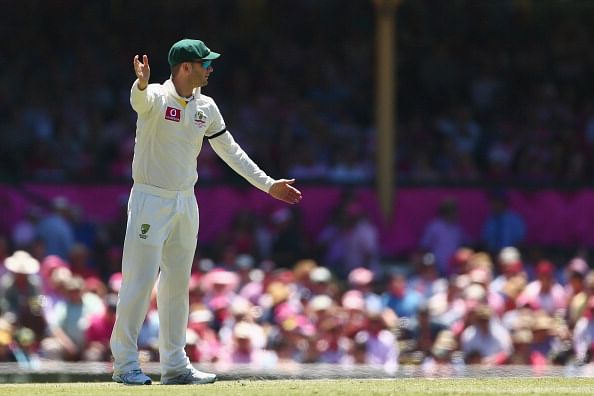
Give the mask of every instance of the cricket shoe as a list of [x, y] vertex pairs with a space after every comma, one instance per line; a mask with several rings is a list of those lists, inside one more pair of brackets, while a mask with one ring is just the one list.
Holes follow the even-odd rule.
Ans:
[[112, 378], [115, 382], [120, 383], [127, 385], [152, 385], [152, 379], [146, 375], [139, 369], [136, 369], [123, 374], [113, 374]]
[[161, 385], [173, 385], [196, 384], [194, 385], [214, 383], [216, 380], [216, 375], [211, 373], [202, 372], [194, 368], [189, 368], [186, 372], [182, 374], [175, 377], [169, 378], [161, 378]]

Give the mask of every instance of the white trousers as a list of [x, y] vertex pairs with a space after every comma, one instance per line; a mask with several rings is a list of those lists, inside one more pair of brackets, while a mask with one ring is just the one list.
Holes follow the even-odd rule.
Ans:
[[128, 203], [128, 218], [123, 251], [122, 268], [122, 283], [117, 304], [116, 319], [110, 342], [114, 361], [114, 373], [119, 374], [140, 368], [137, 343], [139, 332], [148, 310], [151, 293], [158, 275], [157, 303], [159, 318], [159, 349], [162, 379], [173, 377], [185, 371], [191, 364], [185, 352], [186, 334], [189, 310], [189, 278], [196, 247], [199, 222], [198, 208], [193, 189], [185, 191], [170, 191], [142, 184], [134, 184]]

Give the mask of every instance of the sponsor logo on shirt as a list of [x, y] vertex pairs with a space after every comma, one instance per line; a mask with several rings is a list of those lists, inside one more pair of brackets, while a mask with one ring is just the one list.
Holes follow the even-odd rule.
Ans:
[[180, 122], [181, 114], [181, 110], [176, 108], [171, 107], [167, 106], [165, 114], [165, 119], [171, 121]]

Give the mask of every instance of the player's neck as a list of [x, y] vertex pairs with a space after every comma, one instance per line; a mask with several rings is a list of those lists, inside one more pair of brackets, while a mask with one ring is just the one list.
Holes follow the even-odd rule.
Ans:
[[178, 78], [174, 77], [172, 77], [172, 81], [176, 90], [177, 93], [180, 97], [187, 98], [191, 97], [193, 93], [194, 87], [186, 81], [179, 81], [182, 80]]

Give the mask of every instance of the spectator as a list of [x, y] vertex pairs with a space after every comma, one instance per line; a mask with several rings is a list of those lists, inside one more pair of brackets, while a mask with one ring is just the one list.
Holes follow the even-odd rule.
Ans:
[[111, 293], [118, 293], [120, 289], [122, 280], [122, 276], [121, 272], [115, 272], [109, 277], [107, 285], [108, 287], [108, 291]]
[[12, 348], [18, 364], [21, 369], [35, 370], [39, 370], [41, 359], [37, 352], [37, 343], [36, 341], [37, 337], [32, 329], [25, 327], [21, 327], [14, 332], [14, 341]]
[[[503, 297], [500, 293], [492, 292], [489, 287], [491, 278], [491, 271], [488, 269], [481, 268], [477, 268], [470, 271], [469, 275], [470, 285], [478, 285], [483, 288], [484, 292], [486, 295], [486, 303], [500, 316], [504, 310], [505, 301]], [[483, 255], [481, 252], [476, 255]]]
[[503, 296], [503, 311], [501, 314], [503, 318], [509, 312], [514, 312], [518, 307], [518, 296], [522, 293], [525, 288], [526, 284], [526, 278], [522, 276], [516, 276], [509, 279], [504, 285], [500, 293], [501, 296]]
[[567, 265], [565, 273], [566, 279], [565, 292], [567, 300], [567, 316], [572, 327], [575, 323], [576, 317], [571, 315], [576, 315], [575, 307], [583, 306], [586, 299], [586, 280], [585, 282], [586, 275], [589, 269], [588, 265], [584, 259], [580, 257], [574, 257]]
[[264, 280], [265, 276], [263, 271], [260, 269], [252, 269], [249, 274], [249, 282], [243, 286], [239, 292], [239, 295], [249, 301], [253, 304], [258, 305], [260, 304], [260, 300], [264, 292]]
[[97, 241], [97, 226], [85, 213], [83, 208], [79, 205], [72, 205], [72, 206], [69, 212], [69, 219], [72, 227], [75, 243], [84, 245], [88, 250], [93, 250]]
[[253, 213], [246, 210], [242, 210], [235, 215], [229, 228], [224, 230], [221, 234], [218, 241], [218, 251], [225, 252], [225, 251], [232, 252], [232, 258], [229, 263], [225, 263], [223, 258], [223, 266], [227, 269], [231, 269], [235, 263], [236, 255], [241, 254], [255, 255], [257, 251], [256, 238], [256, 218]]
[[105, 308], [102, 301], [96, 296], [92, 294], [84, 292], [84, 280], [76, 276], [68, 280], [65, 286], [67, 294], [65, 302], [58, 302], [54, 310], [54, 317], [47, 318], [51, 337], [57, 341], [56, 345], [59, 346], [58, 352], [62, 359], [72, 361], [81, 359], [86, 344], [85, 333], [86, 329], [93, 314], [102, 313]]
[[594, 297], [590, 297], [587, 302], [586, 309], [583, 316], [576, 323], [573, 334], [573, 346], [575, 353], [576, 360], [580, 363], [587, 363], [591, 361], [591, 347], [594, 342]]
[[420, 307], [424, 300], [421, 294], [414, 290], [408, 289], [406, 278], [403, 274], [396, 274], [392, 275], [388, 285], [388, 289], [382, 294], [383, 306], [390, 309], [400, 318], [407, 318], [411, 319], [415, 317]]
[[254, 257], [248, 254], [241, 254], [236, 257], [236, 259], [233, 271], [238, 274], [239, 278], [238, 290], [242, 289], [245, 285], [251, 282], [250, 273], [253, 269], [255, 264], [255, 260]]
[[0, 279], [7, 271], [7, 270], [4, 264], [7, 257], [10, 255], [9, 250], [9, 246], [8, 239], [1, 234], [0, 235]]
[[456, 250], [448, 263], [453, 275], [462, 274], [466, 273], [470, 271], [469, 264], [470, 260], [476, 252], [472, 249], [468, 247], [461, 247]]
[[328, 171], [329, 180], [333, 182], [350, 183], [360, 183], [368, 181], [372, 175], [370, 167], [367, 163], [360, 161], [356, 148], [351, 145], [341, 145], [337, 151], [336, 156], [336, 163]]
[[513, 351], [512, 355], [509, 360], [509, 363], [513, 365], [531, 365], [531, 345], [533, 338], [532, 331], [528, 329], [520, 329], [513, 332], [512, 335]]
[[464, 320], [467, 310], [467, 305], [463, 297], [463, 292], [468, 285], [469, 280], [467, 275], [451, 276], [447, 283], [446, 290], [438, 291], [428, 299], [428, 306], [433, 319], [451, 329], [457, 337], [463, 330]]
[[358, 342], [366, 344], [366, 353], [365, 362], [372, 366], [381, 367], [387, 374], [393, 374], [398, 370], [400, 350], [394, 334], [390, 325], [380, 311], [374, 310], [367, 310], [368, 322], [367, 330], [359, 333], [355, 336], [355, 339], [359, 338]]
[[489, 365], [500, 365], [505, 363], [511, 355], [512, 351], [512, 343], [510, 335], [507, 329], [503, 327], [493, 315], [493, 311], [487, 305], [478, 305], [472, 312], [471, 325], [465, 329], [461, 336], [461, 347], [467, 358], [467, 360], [474, 363], [478, 362]]
[[0, 311], [3, 315], [10, 314], [19, 326], [31, 328], [35, 333], [37, 337], [41, 337], [45, 329], [46, 324], [43, 316], [42, 309], [41, 284], [38, 274], [40, 267], [39, 262], [28, 253], [24, 251], [16, 251], [5, 260], [4, 264], [8, 271], [0, 279]]
[[109, 294], [104, 297], [105, 311], [91, 315], [89, 319], [89, 324], [85, 331], [85, 338], [86, 340], [85, 349], [82, 355], [83, 359], [89, 361], [109, 361], [111, 356], [109, 346], [109, 342], [112, 330], [115, 323], [115, 317], [117, 302], [117, 295], [113, 294]]
[[159, 326], [159, 318], [157, 310], [157, 285], [155, 285], [151, 292], [149, 307], [146, 315], [139, 332], [138, 341], [138, 345], [140, 356], [151, 361], [158, 361], [158, 348]]
[[543, 310], [550, 315], [554, 315], [560, 313], [564, 316], [566, 308], [566, 298], [564, 289], [556, 280], [554, 274], [554, 265], [549, 260], [542, 260], [537, 263], [536, 270], [537, 278], [528, 284], [523, 292], [518, 298], [518, 306], [528, 306], [534, 310]]
[[532, 327], [532, 341], [530, 345], [530, 364], [534, 366], [547, 366], [551, 361], [554, 338], [554, 319], [544, 312], [536, 312], [534, 315]]
[[55, 270], [59, 268], [65, 268], [71, 273], [69, 266], [69, 263], [65, 261], [58, 256], [54, 255], [49, 255], [44, 257], [40, 265], [40, 278], [42, 286], [42, 291], [44, 295], [49, 296], [54, 295], [57, 291], [54, 284], [52, 282], [52, 277]]
[[464, 364], [461, 360], [454, 355], [457, 348], [457, 342], [453, 333], [448, 330], [442, 330], [438, 333], [430, 351], [430, 355], [425, 357], [421, 365], [423, 371], [429, 375], [439, 375], [450, 376], [454, 374], [454, 370]]
[[336, 314], [334, 314], [319, 322], [317, 328], [317, 336], [314, 343], [314, 347], [318, 355], [317, 360], [318, 363], [332, 364], [337, 364], [343, 361], [348, 352], [345, 340], [342, 333], [343, 318]]
[[381, 305], [381, 297], [373, 291], [374, 281], [375, 274], [369, 269], [361, 267], [357, 267], [350, 272], [348, 276], [348, 283], [352, 290], [355, 290], [360, 292], [363, 298], [366, 307]]
[[326, 295], [315, 295], [309, 302], [306, 308], [306, 312], [308, 315], [311, 321], [317, 328], [326, 320], [331, 320], [334, 315], [336, 314], [337, 308], [332, 298]]
[[311, 276], [311, 272], [318, 267], [317, 261], [310, 258], [306, 258], [297, 261], [293, 268], [293, 272], [296, 290], [296, 293], [300, 296], [302, 296], [307, 299], [311, 295], [312, 285]]
[[[43, 296], [44, 301], [43, 308], [43, 314], [45, 318], [51, 318], [55, 316], [54, 311], [58, 303], [64, 303], [66, 298], [67, 293], [66, 286], [67, 284], [73, 276], [69, 268], [65, 266], [59, 266], [52, 271], [46, 290]], [[48, 256], [51, 257], [59, 257], [57, 256]]]
[[418, 257], [414, 257], [415, 272], [409, 277], [409, 282], [410, 288], [416, 290], [426, 298], [430, 297], [434, 294], [438, 279], [440, 280], [438, 271], [436, 267], [435, 257], [433, 253], [425, 253]]
[[418, 363], [421, 363], [425, 356], [429, 356], [438, 336], [438, 334], [447, 329], [446, 326], [432, 318], [427, 304], [420, 305], [416, 318], [414, 320], [409, 322], [409, 326], [410, 336], [406, 339], [410, 339], [414, 344], [413, 350], [421, 356], [416, 357]]
[[358, 267], [368, 268], [376, 274], [380, 273], [379, 261], [378, 230], [363, 214], [361, 207], [356, 203], [352, 202], [347, 204], [339, 214], [337, 222], [323, 229], [318, 238], [318, 243], [323, 247], [324, 264], [341, 279], [345, 279], [350, 271]]
[[306, 251], [306, 246], [301, 229], [300, 220], [300, 212], [294, 207], [292, 208], [284, 207], [272, 213], [270, 223], [270, 252], [268, 257], [280, 267], [291, 267]]
[[485, 220], [482, 231], [482, 239], [487, 250], [494, 253], [499, 252], [506, 247], [520, 247], [524, 241], [526, 234], [526, 227], [525, 222], [521, 215], [516, 212], [509, 207], [509, 197], [503, 192], [498, 192], [491, 195], [489, 199], [491, 211]]
[[568, 322], [569, 326], [573, 329], [574, 326], [579, 318], [581, 318], [583, 314], [587, 307], [587, 304], [589, 297], [594, 295], [594, 271], [588, 271], [585, 278], [584, 283], [584, 290], [577, 294], [569, 301], [568, 310]]
[[123, 250], [121, 246], [112, 246], [107, 249], [104, 257], [100, 260], [98, 260], [96, 269], [102, 273], [103, 277], [107, 277], [120, 272], [120, 277], [119, 282], [121, 286], [121, 264], [122, 260]]
[[213, 318], [213, 315], [209, 309], [203, 305], [199, 304], [193, 304], [190, 309], [189, 322], [188, 326], [189, 330], [193, 331], [197, 338], [192, 355], [196, 358], [195, 362], [206, 363], [214, 363], [219, 359], [221, 343], [217, 336], [216, 332], [211, 328], [209, 326]]
[[189, 328], [186, 328], [186, 344], [184, 349], [187, 356], [190, 362], [200, 362], [200, 356], [197, 344], [198, 344], [199, 338], [196, 332]]
[[90, 293], [92, 293], [103, 299], [108, 293], [108, 289], [106, 284], [100, 279], [92, 276], [85, 279], [85, 290]]
[[328, 178], [329, 172], [328, 166], [323, 161], [317, 160], [314, 156], [314, 152], [309, 145], [301, 144], [296, 149], [295, 162], [288, 168], [288, 176], [302, 181], [309, 180], [324, 180]]
[[458, 158], [462, 156], [474, 156], [477, 152], [482, 133], [481, 128], [477, 122], [473, 118], [472, 110], [468, 107], [463, 105], [455, 105], [448, 109], [438, 120], [436, 124], [437, 131], [449, 142], [451, 142], [453, 147], [453, 154]]
[[69, 214], [70, 206], [69, 201], [64, 197], [60, 196], [53, 199], [52, 204], [53, 212], [39, 221], [37, 228], [37, 233], [42, 240], [45, 246], [47, 255], [57, 255], [67, 261], [70, 250], [75, 243], [73, 227], [69, 220]]
[[[344, 320], [342, 332], [345, 336], [351, 338], [360, 331], [365, 329], [367, 320], [366, 315], [366, 311], [369, 305], [366, 305], [363, 293], [358, 290], [349, 290], [342, 296], [341, 305], [344, 310]], [[380, 307], [381, 305], [375, 305]]]
[[81, 243], [74, 243], [71, 248], [68, 255], [68, 259], [72, 273], [81, 277], [84, 279], [91, 277], [99, 278], [100, 276], [99, 272], [94, 268], [92, 267], [89, 248], [85, 245]]
[[331, 271], [325, 267], [318, 267], [311, 270], [309, 274], [310, 284], [310, 291], [313, 296], [322, 295], [335, 296], [337, 292], [337, 287], [335, 281], [334, 283]]
[[497, 259], [499, 266], [500, 273], [491, 283], [489, 287], [490, 291], [500, 293], [505, 285], [510, 279], [518, 276], [520, 277], [527, 278], [527, 276], [523, 269], [523, 265], [520, 252], [516, 247], [508, 246], [500, 250]]
[[238, 322], [235, 326], [233, 332], [233, 343], [221, 352], [220, 364], [234, 364], [241, 363], [250, 365], [250, 367], [263, 369], [267, 368], [271, 368], [276, 365], [277, 357], [274, 352], [253, 346], [252, 341], [251, 334], [254, 324], [250, 324], [246, 322]]
[[313, 344], [315, 356], [315, 362], [322, 363], [339, 363], [343, 358], [346, 352], [339, 343], [341, 335], [339, 329], [342, 324], [342, 319], [338, 315], [338, 308], [333, 300], [328, 295], [317, 295], [311, 299], [307, 307], [307, 311], [310, 317], [312, 323], [316, 329], [316, 337]]
[[12, 348], [13, 344], [13, 327], [10, 322], [2, 317], [0, 317], [0, 362], [16, 362], [17, 360]]
[[25, 250], [31, 247], [31, 246], [37, 237], [37, 225], [41, 217], [41, 209], [33, 205], [32, 207], [28, 208], [24, 218], [17, 222], [12, 228], [11, 236], [12, 242], [15, 248], [21, 250]]
[[279, 281], [273, 281], [267, 286], [264, 298], [264, 307], [266, 310], [264, 313], [264, 319], [271, 323], [278, 325], [281, 325], [283, 321], [292, 317], [302, 311], [301, 303], [293, 298], [291, 291], [289, 286]]
[[255, 311], [250, 301], [240, 296], [235, 296], [230, 304], [230, 316], [223, 322], [218, 334], [219, 339], [223, 345], [228, 345], [232, 343], [233, 335], [233, 330], [238, 322], [244, 322], [249, 324], [253, 324], [251, 331], [250, 330], [251, 344], [257, 348], [264, 348], [266, 345], [266, 335], [263, 328], [256, 324], [254, 316]]
[[446, 276], [453, 272], [453, 268], [449, 268], [450, 261], [457, 250], [465, 245], [468, 241], [466, 234], [459, 222], [458, 217], [458, 205], [456, 200], [452, 198], [446, 198], [440, 203], [437, 216], [434, 218], [425, 226], [420, 243], [420, 247], [425, 250], [434, 254], [437, 267], [441, 276]]
[[295, 363], [314, 362], [317, 354], [313, 346], [316, 336], [316, 328], [304, 314], [295, 314], [290, 316], [279, 325], [277, 332], [270, 337], [272, 346], [277, 352], [279, 359], [279, 363], [286, 367], [293, 367]]
[[223, 269], [217, 268], [210, 271], [203, 276], [201, 280], [205, 294], [205, 300], [207, 304], [216, 297], [221, 296], [225, 296], [231, 299], [235, 294], [235, 290], [239, 283], [239, 279], [236, 273]]

